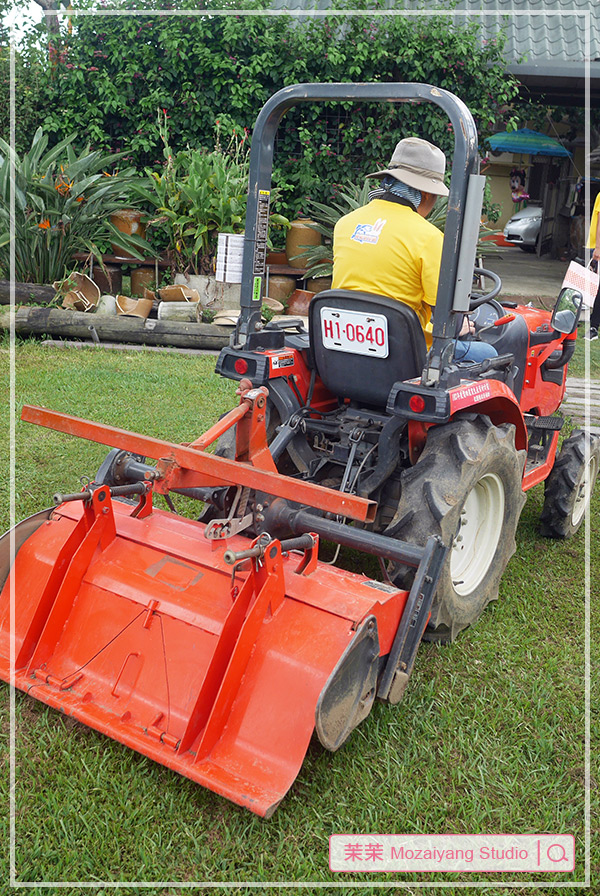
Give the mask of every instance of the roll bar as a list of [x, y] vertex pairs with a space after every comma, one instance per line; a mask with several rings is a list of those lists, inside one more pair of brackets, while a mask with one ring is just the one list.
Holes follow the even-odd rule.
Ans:
[[298, 103], [354, 100], [399, 103], [433, 102], [446, 112], [453, 128], [455, 141], [448, 206], [433, 332], [433, 345], [428, 359], [429, 383], [437, 381], [443, 368], [448, 346], [455, 337], [452, 309], [457, 280], [469, 176], [479, 172], [479, 161], [477, 132], [471, 113], [463, 102], [450, 92], [429, 84], [395, 83], [307, 83], [285, 87], [272, 96], [263, 107], [256, 120], [252, 140], [241, 288], [241, 313], [233, 339], [235, 344], [243, 345], [250, 334], [260, 329], [262, 286], [266, 267], [267, 235], [275, 134], [281, 119], [287, 110]]

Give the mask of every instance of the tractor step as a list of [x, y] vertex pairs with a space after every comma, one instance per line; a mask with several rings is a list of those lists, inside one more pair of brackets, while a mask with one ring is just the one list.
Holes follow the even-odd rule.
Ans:
[[550, 415], [551, 416], [542, 416], [535, 418], [531, 426], [532, 430], [560, 431], [564, 424], [564, 420], [562, 417]]

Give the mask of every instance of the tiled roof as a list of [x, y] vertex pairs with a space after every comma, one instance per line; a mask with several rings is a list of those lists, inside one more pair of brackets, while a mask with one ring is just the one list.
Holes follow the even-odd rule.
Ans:
[[[484, 36], [495, 36], [502, 27], [506, 34], [505, 56], [510, 68], [521, 63], [527, 65], [548, 63], [548, 61], [582, 63], [586, 57], [586, 34], [589, 34], [589, 51], [591, 60], [600, 60], [600, 2], [596, 0], [458, 0], [455, 10], [457, 20], [471, 19], [475, 16], [481, 18]], [[272, 7], [292, 10], [337, 8], [334, 0], [271, 0]], [[450, 15], [449, 3], [441, 2], [424, 4], [422, 0], [387, 0], [387, 8], [414, 11], [425, 9], [430, 12], [440, 9], [448, 10]]]
[[[600, 58], [600, 7], [595, 0], [476, 0], [460, 0], [456, 10], [468, 10], [471, 14], [481, 12], [483, 31], [488, 34], [496, 34], [503, 27], [506, 34], [505, 56], [510, 63], [536, 63], [548, 60], [582, 62], [586, 59], [586, 34], [589, 35], [589, 59], [594, 60]], [[417, 7], [417, 3], [406, 0], [405, 8]]]

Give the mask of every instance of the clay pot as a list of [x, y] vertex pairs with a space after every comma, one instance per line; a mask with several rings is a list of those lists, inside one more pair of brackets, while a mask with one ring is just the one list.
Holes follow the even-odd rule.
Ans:
[[122, 271], [121, 267], [114, 265], [105, 265], [105, 271], [98, 265], [94, 265], [93, 270], [93, 280], [99, 288], [102, 293], [115, 295], [122, 291]]
[[268, 251], [266, 258], [266, 266], [275, 265], [286, 265], [288, 264], [286, 252], [284, 251]]
[[296, 280], [294, 277], [270, 275], [268, 281], [268, 289], [270, 297], [283, 302], [287, 301], [296, 287]]
[[289, 266], [296, 268], [304, 268], [306, 265], [305, 259], [296, 257], [308, 247], [317, 246], [321, 244], [321, 235], [309, 225], [316, 223], [306, 218], [301, 218], [294, 221], [292, 221], [286, 235], [286, 254]]
[[152, 299], [143, 298], [137, 299], [120, 295], [116, 297], [116, 309], [118, 315], [131, 316], [146, 319], [149, 315], [153, 305]]
[[154, 268], [148, 267], [141, 267], [131, 270], [131, 294], [137, 296], [142, 296], [144, 293], [144, 288], [150, 288], [155, 282], [156, 277]]
[[310, 291], [297, 289], [291, 294], [287, 307], [287, 314], [290, 315], [306, 317], [308, 314], [308, 307], [315, 293]]
[[[239, 318], [241, 312], [238, 310], [231, 310], [223, 309], [217, 312], [213, 320], [213, 324], [220, 326], [235, 326]], [[201, 321], [201, 314], [197, 320]]]
[[[133, 209], [123, 209], [110, 215], [109, 220], [118, 230], [127, 235], [136, 235], [145, 238], [146, 227], [141, 221], [143, 213], [141, 211]], [[116, 244], [112, 243], [112, 248], [115, 255], [122, 258], [136, 258], [132, 254], [123, 249]]]
[[278, 300], [268, 296], [264, 296], [262, 301], [262, 305], [265, 306], [276, 314], [280, 314], [284, 312], [284, 305]]
[[193, 288], [184, 285], [174, 284], [158, 290], [159, 297], [164, 302], [186, 302], [195, 303], [200, 300], [200, 296], [197, 290]]
[[331, 288], [332, 281], [332, 277], [319, 277], [315, 278], [310, 278], [306, 280], [306, 289], [313, 292], [316, 294]]
[[74, 272], [62, 282], [55, 282], [53, 286], [57, 293], [63, 297], [62, 307], [65, 309], [88, 312], [94, 310], [100, 298], [101, 292], [96, 283], [86, 275], [78, 272]]

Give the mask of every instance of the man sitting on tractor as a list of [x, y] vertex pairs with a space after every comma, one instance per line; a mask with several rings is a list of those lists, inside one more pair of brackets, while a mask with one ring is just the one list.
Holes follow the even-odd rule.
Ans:
[[[431, 348], [432, 310], [436, 301], [443, 243], [443, 233], [426, 219], [432, 210], [438, 196], [448, 196], [449, 191], [444, 182], [446, 159], [441, 149], [422, 139], [411, 137], [400, 140], [396, 146], [388, 168], [366, 176], [381, 178], [381, 186], [369, 193], [369, 202], [340, 219], [335, 226], [333, 248], [334, 259], [332, 288], [362, 291], [395, 298], [412, 308], [417, 315], [424, 331], [427, 347]], [[455, 357], [457, 361], [479, 362], [498, 354], [490, 344], [459, 339], [455, 342]], [[468, 336], [474, 334], [474, 325], [465, 316], [459, 336]]]

